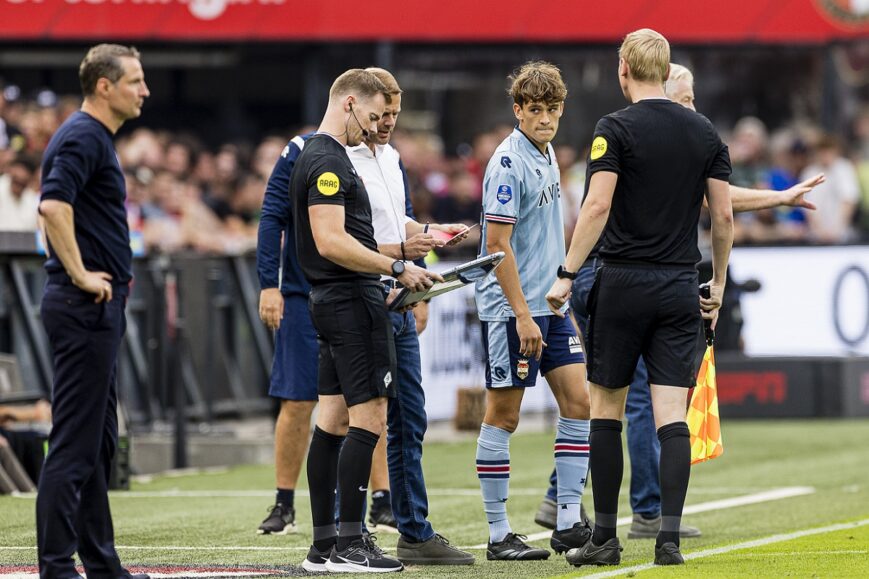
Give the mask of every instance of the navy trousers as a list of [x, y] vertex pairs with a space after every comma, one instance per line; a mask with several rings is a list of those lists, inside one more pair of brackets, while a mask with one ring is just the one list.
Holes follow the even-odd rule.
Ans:
[[42, 318], [52, 350], [54, 369], [52, 400], [53, 425], [48, 443], [48, 451], [40, 478], [36, 506], [37, 536], [40, 576], [47, 579], [79, 577], [72, 560], [73, 553], [78, 552], [89, 579], [130, 577], [129, 573], [122, 567], [114, 545], [113, 528], [108, 498], [108, 480], [118, 437], [116, 372], [118, 351], [126, 324], [124, 312], [126, 297], [116, 293], [111, 302], [95, 304], [95, 296], [72, 286], [48, 284], [41, 305]]

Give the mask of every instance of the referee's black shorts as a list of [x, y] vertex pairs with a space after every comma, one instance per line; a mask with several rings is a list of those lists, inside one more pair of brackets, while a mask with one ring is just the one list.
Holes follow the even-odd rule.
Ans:
[[598, 269], [588, 300], [589, 322], [587, 352], [589, 382], [610, 388], [620, 388], [630, 385], [640, 355], [645, 360], [650, 384], [690, 387], [695, 383], [694, 370], [698, 331], [701, 325], [698, 291], [698, 273], [692, 268], [636, 264], [605, 264]]
[[319, 352], [318, 371], [318, 395], [343, 395], [348, 407], [363, 403], [378, 397], [395, 397], [397, 388], [396, 359], [392, 326], [385, 303], [384, 287], [378, 281], [366, 282], [344, 282], [315, 286], [310, 292], [309, 307], [313, 323], [318, 335]]

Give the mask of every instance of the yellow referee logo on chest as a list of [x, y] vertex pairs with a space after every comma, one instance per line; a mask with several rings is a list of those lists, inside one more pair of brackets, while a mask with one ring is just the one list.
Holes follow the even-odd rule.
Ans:
[[317, 177], [317, 188], [320, 193], [326, 196], [331, 196], [338, 192], [340, 185], [340, 181], [337, 175], [331, 172], [326, 172]]
[[607, 149], [607, 142], [604, 137], [599, 136], [594, 139], [591, 147], [590, 156], [590, 160], [595, 160], [601, 157], [606, 153]]

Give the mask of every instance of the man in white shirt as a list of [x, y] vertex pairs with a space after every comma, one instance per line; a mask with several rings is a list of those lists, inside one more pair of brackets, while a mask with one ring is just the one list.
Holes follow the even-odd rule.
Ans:
[[36, 230], [38, 226], [37, 218], [38, 214], [39, 194], [32, 188], [33, 176], [37, 166], [27, 158], [19, 156], [10, 163], [6, 172], [0, 175], [0, 231], [25, 231]]
[[[387, 450], [390, 484], [395, 491], [391, 497], [392, 510], [400, 533], [396, 555], [405, 564], [430, 565], [471, 565], [475, 560], [471, 554], [452, 547], [441, 535], [435, 533], [427, 519], [428, 503], [421, 462], [423, 437], [427, 426], [418, 339], [414, 314], [410, 311], [401, 313], [391, 312], [398, 371], [398, 397], [389, 400], [387, 423]], [[391, 97], [377, 126], [377, 134], [365, 133], [366, 143], [348, 149], [348, 154], [369, 195], [375, 239], [381, 253], [405, 261], [422, 259], [432, 248], [444, 245], [444, 241], [435, 238], [430, 231], [437, 231], [454, 236], [457, 241], [468, 234], [465, 225], [419, 224], [413, 218], [409, 204], [407, 177], [397, 151], [388, 144], [401, 109], [401, 90], [392, 74], [380, 68], [369, 68], [386, 86]]]

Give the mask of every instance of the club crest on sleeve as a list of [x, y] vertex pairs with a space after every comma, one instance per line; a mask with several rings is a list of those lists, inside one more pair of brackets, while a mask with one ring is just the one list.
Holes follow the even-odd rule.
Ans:
[[331, 196], [338, 192], [340, 185], [340, 181], [337, 175], [331, 172], [326, 172], [317, 177], [317, 188], [320, 193], [326, 196]]
[[519, 379], [523, 380], [527, 378], [529, 374], [529, 361], [526, 359], [519, 359], [517, 362], [516, 372]]
[[504, 184], [499, 186], [497, 192], [497, 200], [502, 204], [506, 204], [512, 200], [512, 188], [508, 185]]

